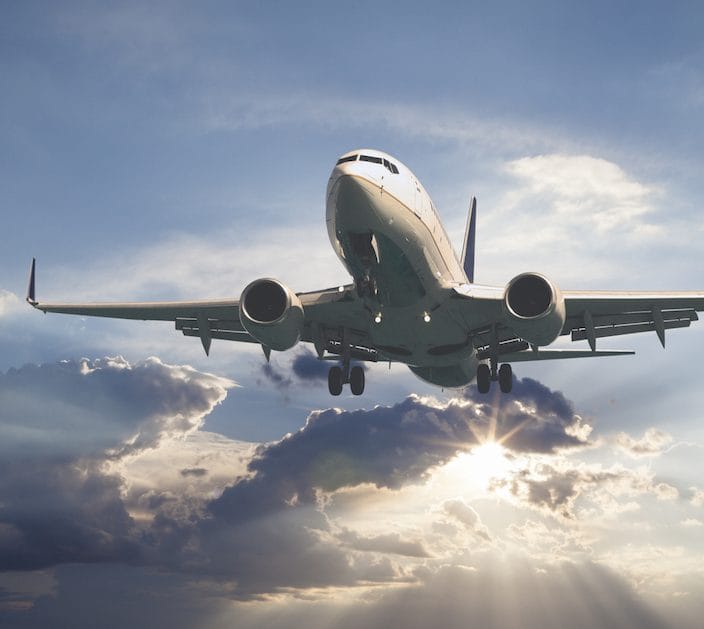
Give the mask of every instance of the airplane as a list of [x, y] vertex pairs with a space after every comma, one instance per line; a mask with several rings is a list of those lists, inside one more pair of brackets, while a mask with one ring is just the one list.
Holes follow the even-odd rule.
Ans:
[[[476, 379], [479, 392], [487, 394], [496, 381], [502, 393], [510, 393], [513, 385], [512, 362], [629, 355], [633, 351], [597, 349], [597, 339], [653, 330], [664, 348], [666, 330], [688, 327], [704, 309], [704, 292], [605, 292], [563, 291], [544, 275], [532, 271], [519, 274], [502, 287], [475, 284], [476, 198], [471, 199], [461, 256], [456, 256], [430, 196], [410, 169], [389, 154], [377, 150], [361, 149], [347, 152], [337, 160], [327, 184], [326, 223], [331, 245], [354, 282], [320, 291], [296, 293], [278, 279], [259, 278], [246, 285], [239, 299], [130, 303], [42, 303], [35, 299], [35, 258], [31, 266], [27, 301], [36, 309], [47, 312], [129, 319], [171, 321], [185, 336], [199, 337], [207, 355], [213, 339], [260, 344], [268, 361], [272, 351], [286, 351], [301, 342], [312, 343], [319, 359], [335, 361], [328, 374], [329, 393], [337, 397], [348, 383], [353, 396], [363, 394], [366, 374], [359, 362], [403, 362], [420, 379], [445, 388], [462, 387]], [[587, 341], [588, 349], [544, 349], [563, 335], [574, 341]]]

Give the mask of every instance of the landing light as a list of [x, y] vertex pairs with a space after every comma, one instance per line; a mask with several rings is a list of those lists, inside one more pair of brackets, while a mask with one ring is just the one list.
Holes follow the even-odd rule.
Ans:
[[425, 323], [429, 323], [431, 320], [431, 316], [428, 312], [424, 312], [423, 316], [423, 320]]
[[380, 324], [382, 320], [382, 315], [379, 311], [374, 317], [374, 321], [376, 324]]

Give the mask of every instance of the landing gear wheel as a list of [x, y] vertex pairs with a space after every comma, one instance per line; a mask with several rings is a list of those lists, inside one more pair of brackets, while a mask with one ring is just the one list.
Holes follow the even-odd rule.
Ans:
[[512, 368], [510, 364], [502, 364], [499, 369], [498, 376], [500, 389], [502, 393], [510, 393], [512, 389], [513, 379]]
[[334, 396], [338, 396], [341, 394], [343, 385], [343, 378], [342, 369], [338, 366], [334, 366], [330, 368], [328, 376], [328, 385], [330, 394]]
[[352, 393], [356, 396], [360, 395], [364, 392], [365, 382], [365, 374], [363, 368], [360, 366], [356, 366], [351, 368], [350, 375], [350, 388]]
[[485, 364], [480, 364], [477, 369], [477, 384], [479, 393], [484, 394], [488, 393], [490, 389], [491, 383], [491, 371], [489, 366]]

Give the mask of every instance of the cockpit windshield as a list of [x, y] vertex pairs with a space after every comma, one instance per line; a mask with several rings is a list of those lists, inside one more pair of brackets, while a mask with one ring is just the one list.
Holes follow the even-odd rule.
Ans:
[[385, 158], [374, 156], [356, 154], [348, 156], [342, 157], [335, 163], [338, 165], [349, 162], [358, 161], [356, 160], [382, 165], [393, 174], [399, 174], [399, 171], [396, 165]]

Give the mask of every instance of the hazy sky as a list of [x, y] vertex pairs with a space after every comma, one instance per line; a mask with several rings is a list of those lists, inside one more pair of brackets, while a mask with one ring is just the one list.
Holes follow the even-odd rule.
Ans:
[[704, 437], [699, 369], [704, 326], [669, 333], [664, 353], [654, 334], [606, 342], [602, 346], [637, 350], [637, 357], [518, 366], [512, 397], [439, 390], [415, 379], [403, 366], [369, 368], [365, 396], [329, 398], [322, 366], [303, 348], [275, 356], [267, 369], [260, 349], [215, 341], [208, 359], [196, 339], [182, 337], [167, 324], [94, 320], [33, 312], [23, 302], [30, 257], [38, 257], [38, 295], [43, 299], [136, 299], [234, 297], [255, 277], [276, 276], [297, 291], [336, 285], [349, 280], [329, 245], [324, 223], [324, 190], [337, 156], [363, 146], [386, 150], [410, 167], [426, 186], [459, 250], [469, 197], [478, 196], [477, 280], [502, 285], [523, 270], [543, 271], [564, 288], [702, 289], [704, 169], [704, 9], [696, 2], [327, 3], [0, 2], [0, 505], [0, 625], [10, 627], [72, 626], [239, 627], [468, 627], [699, 627], [704, 610]]

